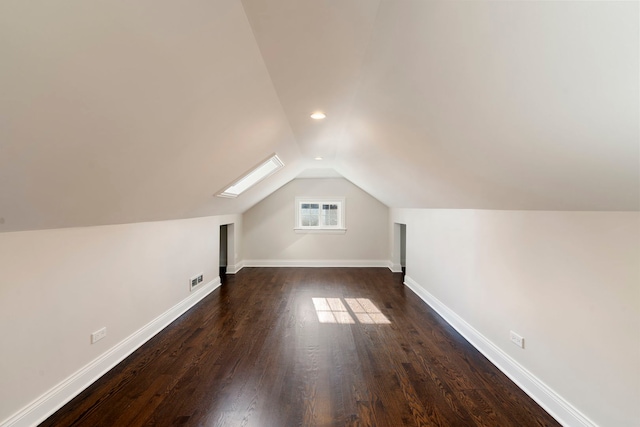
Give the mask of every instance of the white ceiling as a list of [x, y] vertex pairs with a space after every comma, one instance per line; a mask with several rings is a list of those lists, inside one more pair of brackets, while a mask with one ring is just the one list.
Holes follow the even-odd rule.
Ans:
[[[0, 231], [136, 222], [242, 212], [293, 178], [342, 175], [391, 207], [575, 210], [638, 210], [640, 206], [640, 167], [639, 2], [596, 1], [261, 0], [171, 1], [63, 1], [34, 2], [0, 0]], [[276, 151], [287, 167], [234, 200], [212, 197], [218, 191]], [[312, 121], [308, 115], [317, 109], [327, 112], [325, 121]]]

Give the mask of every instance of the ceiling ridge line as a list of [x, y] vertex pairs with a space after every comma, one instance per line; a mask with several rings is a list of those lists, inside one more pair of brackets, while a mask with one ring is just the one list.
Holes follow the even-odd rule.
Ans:
[[271, 73], [267, 65], [257, 36], [245, 7], [244, 1], [238, 0], [241, 5], [245, 19], [251, 31], [255, 45], [258, 51], [264, 68], [268, 76], [272, 91], [273, 91], [277, 100], [282, 114], [285, 118], [286, 122], [288, 125], [288, 129], [297, 148], [298, 148], [299, 154], [302, 158], [302, 149], [291, 124], [289, 117], [286, 112], [279, 94], [274, 83]]
[[[344, 124], [338, 138], [338, 141], [342, 141], [345, 136], [347, 127], [350, 122], [350, 118], [355, 108], [355, 103], [361, 88], [363, 67], [368, 57], [371, 53], [371, 45], [374, 35], [380, 12], [382, 0], [378, 0], [376, 10], [368, 40], [365, 47], [363, 56], [358, 68], [359, 71], [355, 80], [356, 82], [356, 86], [352, 93], [353, 93], [351, 101], [347, 103], [349, 106], [345, 117], [343, 121]], [[338, 154], [342, 146], [341, 144], [336, 144], [336, 159], [341, 158]]]

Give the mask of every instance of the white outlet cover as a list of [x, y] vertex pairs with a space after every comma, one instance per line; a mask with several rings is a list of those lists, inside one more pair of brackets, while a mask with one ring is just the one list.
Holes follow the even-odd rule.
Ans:
[[524, 338], [516, 333], [512, 331], [510, 331], [510, 340], [513, 344], [518, 346], [519, 347], [524, 349]]
[[95, 332], [91, 334], [91, 342], [92, 344], [97, 342], [105, 337], [107, 332], [106, 327], [104, 327]]

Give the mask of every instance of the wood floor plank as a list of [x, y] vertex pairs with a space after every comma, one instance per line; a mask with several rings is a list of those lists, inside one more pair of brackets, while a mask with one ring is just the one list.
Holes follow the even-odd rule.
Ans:
[[[322, 426], [370, 426], [384, 427], [407, 426], [555, 426], [559, 425], [404, 285], [401, 276], [379, 268], [246, 268], [234, 276], [228, 276], [224, 284], [45, 421], [40, 426], [255, 426], [259, 427]], [[325, 304], [328, 309], [316, 309], [316, 304]]]

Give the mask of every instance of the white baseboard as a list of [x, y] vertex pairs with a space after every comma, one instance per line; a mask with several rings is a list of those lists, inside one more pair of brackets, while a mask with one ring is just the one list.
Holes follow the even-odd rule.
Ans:
[[141, 346], [210, 293], [221, 285], [220, 276], [213, 280], [194, 289], [189, 296], [153, 320], [97, 358], [55, 386], [18, 412], [0, 423], [0, 427], [30, 427], [39, 424], [72, 399]]
[[246, 267], [388, 267], [388, 261], [384, 260], [245, 260], [243, 264]]
[[530, 372], [512, 358], [440, 301], [408, 276], [405, 276], [405, 285], [410, 289], [435, 311], [500, 370], [553, 417], [565, 427], [597, 427], [597, 425]]
[[244, 264], [241, 260], [238, 264], [232, 265], [227, 265], [226, 272], [226, 274], [235, 274], [239, 272], [244, 266]]
[[402, 272], [402, 268], [401, 264], [395, 264], [391, 261], [389, 261], [387, 266], [391, 271], [392, 272], [397, 273], [401, 273]]

